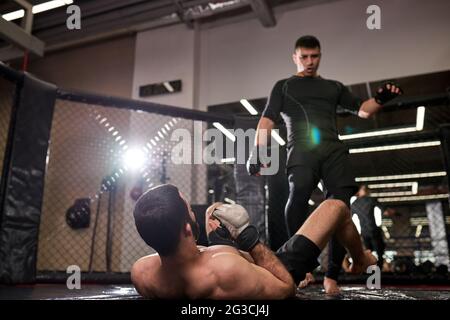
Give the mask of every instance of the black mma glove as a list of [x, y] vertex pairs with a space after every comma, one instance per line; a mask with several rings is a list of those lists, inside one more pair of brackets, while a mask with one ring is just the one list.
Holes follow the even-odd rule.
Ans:
[[[376, 102], [381, 105], [383, 105], [389, 101], [404, 93], [403, 92], [402, 90], [399, 86], [392, 82], [386, 82], [381, 86], [377, 89], [375, 97], [374, 97]], [[392, 88], [396, 89], [397, 87], [399, 90], [399, 92], [392, 92]]]
[[255, 226], [249, 225], [249, 216], [245, 208], [237, 204], [224, 204], [215, 209], [215, 211], [211, 214], [218, 219], [221, 223], [229, 232], [231, 236], [235, 241], [239, 249], [248, 252], [259, 242], [259, 234]]

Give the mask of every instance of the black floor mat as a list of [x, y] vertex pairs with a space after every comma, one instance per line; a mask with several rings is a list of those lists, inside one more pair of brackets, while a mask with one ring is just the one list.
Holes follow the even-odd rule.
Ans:
[[399, 286], [401, 287], [395, 287], [385, 286], [378, 290], [370, 290], [363, 286], [353, 285], [351, 286], [347, 285], [341, 286], [341, 293], [337, 295], [325, 295], [322, 285], [312, 285], [297, 292], [297, 298], [303, 300], [450, 300], [450, 288], [446, 286], [441, 288], [437, 287], [431, 287], [421, 286], [420, 288]]
[[[63, 284], [38, 284], [36, 285], [0, 286], [0, 300], [131, 300], [142, 299], [138, 294], [132, 285], [104, 285], [82, 284], [81, 289], [74, 289], [70, 290]], [[359, 285], [345, 285], [341, 286], [341, 293], [337, 295], [326, 295], [323, 290], [322, 286], [317, 283], [297, 292], [297, 299], [302, 300], [450, 300], [450, 287], [446, 286], [421, 286], [417, 287], [409, 286], [404, 286], [392, 287], [386, 286], [379, 290], [370, 290], [363, 286]]]

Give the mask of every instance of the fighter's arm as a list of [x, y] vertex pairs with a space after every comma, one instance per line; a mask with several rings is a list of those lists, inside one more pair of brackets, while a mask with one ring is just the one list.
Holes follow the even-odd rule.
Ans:
[[255, 137], [255, 146], [266, 146], [270, 137], [271, 133], [271, 130], [274, 128], [275, 124], [273, 120], [267, 117], [262, 116], [259, 121], [258, 123], [256, 132]]
[[403, 93], [401, 88], [397, 85], [393, 83], [388, 82], [378, 88], [375, 97], [367, 100], [363, 102], [358, 112], [358, 116], [362, 118], [368, 118], [379, 111], [383, 106], [384, 104], [393, 99], [399, 95]]
[[284, 267], [268, 248], [261, 244], [257, 244], [251, 252], [252, 257], [262, 265], [252, 264], [241, 256], [230, 253], [220, 253], [214, 256], [211, 260], [212, 268], [217, 278], [217, 286], [213, 291], [210, 298], [215, 299], [247, 299], [251, 300], [260, 299], [284, 299], [295, 295], [295, 287], [291, 277]]
[[271, 92], [264, 110], [258, 123], [256, 132], [255, 141], [255, 146], [264, 146], [268, 144], [268, 139], [270, 138], [271, 130], [275, 127], [275, 122], [279, 117], [281, 111], [283, 107], [283, 89], [284, 81], [282, 80], [276, 83], [273, 88]]
[[[229, 235], [233, 238], [238, 247], [242, 249], [241, 256], [228, 252], [228, 256], [233, 256], [235, 261], [232, 263], [225, 261], [218, 266], [219, 274], [219, 279], [222, 283], [221, 290], [215, 293], [220, 296], [228, 294], [227, 298], [270, 299], [281, 299], [295, 294], [295, 286], [291, 276], [284, 266], [273, 253], [272, 251], [258, 241], [258, 236], [255, 228], [248, 224], [249, 217], [245, 209], [241, 206], [216, 203], [209, 207], [206, 213], [206, 220], [207, 232], [216, 232], [218, 228], [224, 228], [229, 231]], [[236, 296], [240, 291], [245, 292], [245, 296]], [[235, 277], [231, 279], [234, 283], [228, 284], [229, 277]], [[242, 254], [249, 256], [244, 258]], [[253, 259], [254, 264], [250, 263]]]
[[261, 175], [261, 168], [269, 166], [268, 162], [261, 161], [261, 150], [264, 150], [269, 144], [269, 140], [276, 121], [279, 119], [280, 113], [283, 108], [283, 89], [285, 81], [281, 80], [276, 83], [272, 90], [264, 110], [263, 111], [257, 127], [254, 144], [250, 151], [249, 157], [246, 163], [246, 168], [248, 173], [253, 176], [257, 176]]
[[137, 292], [142, 296], [148, 298], [156, 298], [155, 291], [153, 287], [151, 282], [146, 281], [146, 274], [148, 270], [152, 270], [156, 265], [160, 265], [161, 261], [159, 255], [155, 253], [141, 258], [135, 262], [131, 269], [131, 280]]
[[369, 118], [376, 113], [381, 110], [382, 106], [376, 102], [374, 98], [371, 98], [366, 100], [362, 103], [360, 108], [358, 112], [358, 117], [365, 119]]
[[382, 109], [384, 104], [393, 99], [399, 95], [403, 93], [401, 88], [393, 83], [387, 82], [378, 88], [375, 97], [366, 100], [361, 103], [361, 100], [354, 96], [352, 94], [347, 87], [340, 83], [339, 84], [341, 88], [341, 92], [339, 100], [339, 103], [343, 108], [352, 110], [357, 111], [358, 116], [365, 119], [369, 118], [378, 112]]

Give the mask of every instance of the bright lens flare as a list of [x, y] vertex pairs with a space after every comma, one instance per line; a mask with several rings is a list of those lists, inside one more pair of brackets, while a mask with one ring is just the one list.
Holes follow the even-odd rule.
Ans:
[[130, 148], [130, 149], [126, 151], [123, 157], [123, 164], [124, 166], [132, 171], [136, 171], [143, 168], [146, 162], [146, 157], [145, 153], [141, 150], [137, 148]]

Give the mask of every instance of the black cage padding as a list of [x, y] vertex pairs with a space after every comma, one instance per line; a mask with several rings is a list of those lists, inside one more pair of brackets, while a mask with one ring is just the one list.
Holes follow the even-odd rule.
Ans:
[[20, 94], [16, 95], [15, 106], [15, 122], [11, 137], [12, 141], [10, 153], [9, 166], [6, 171], [6, 185], [2, 211], [3, 215], [0, 233], [0, 282], [5, 283], [28, 283], [35, 282], [39, 226], [43, 196], [46, 161], [53, 113], [56, 96], [56, 87], [25, 73]]

